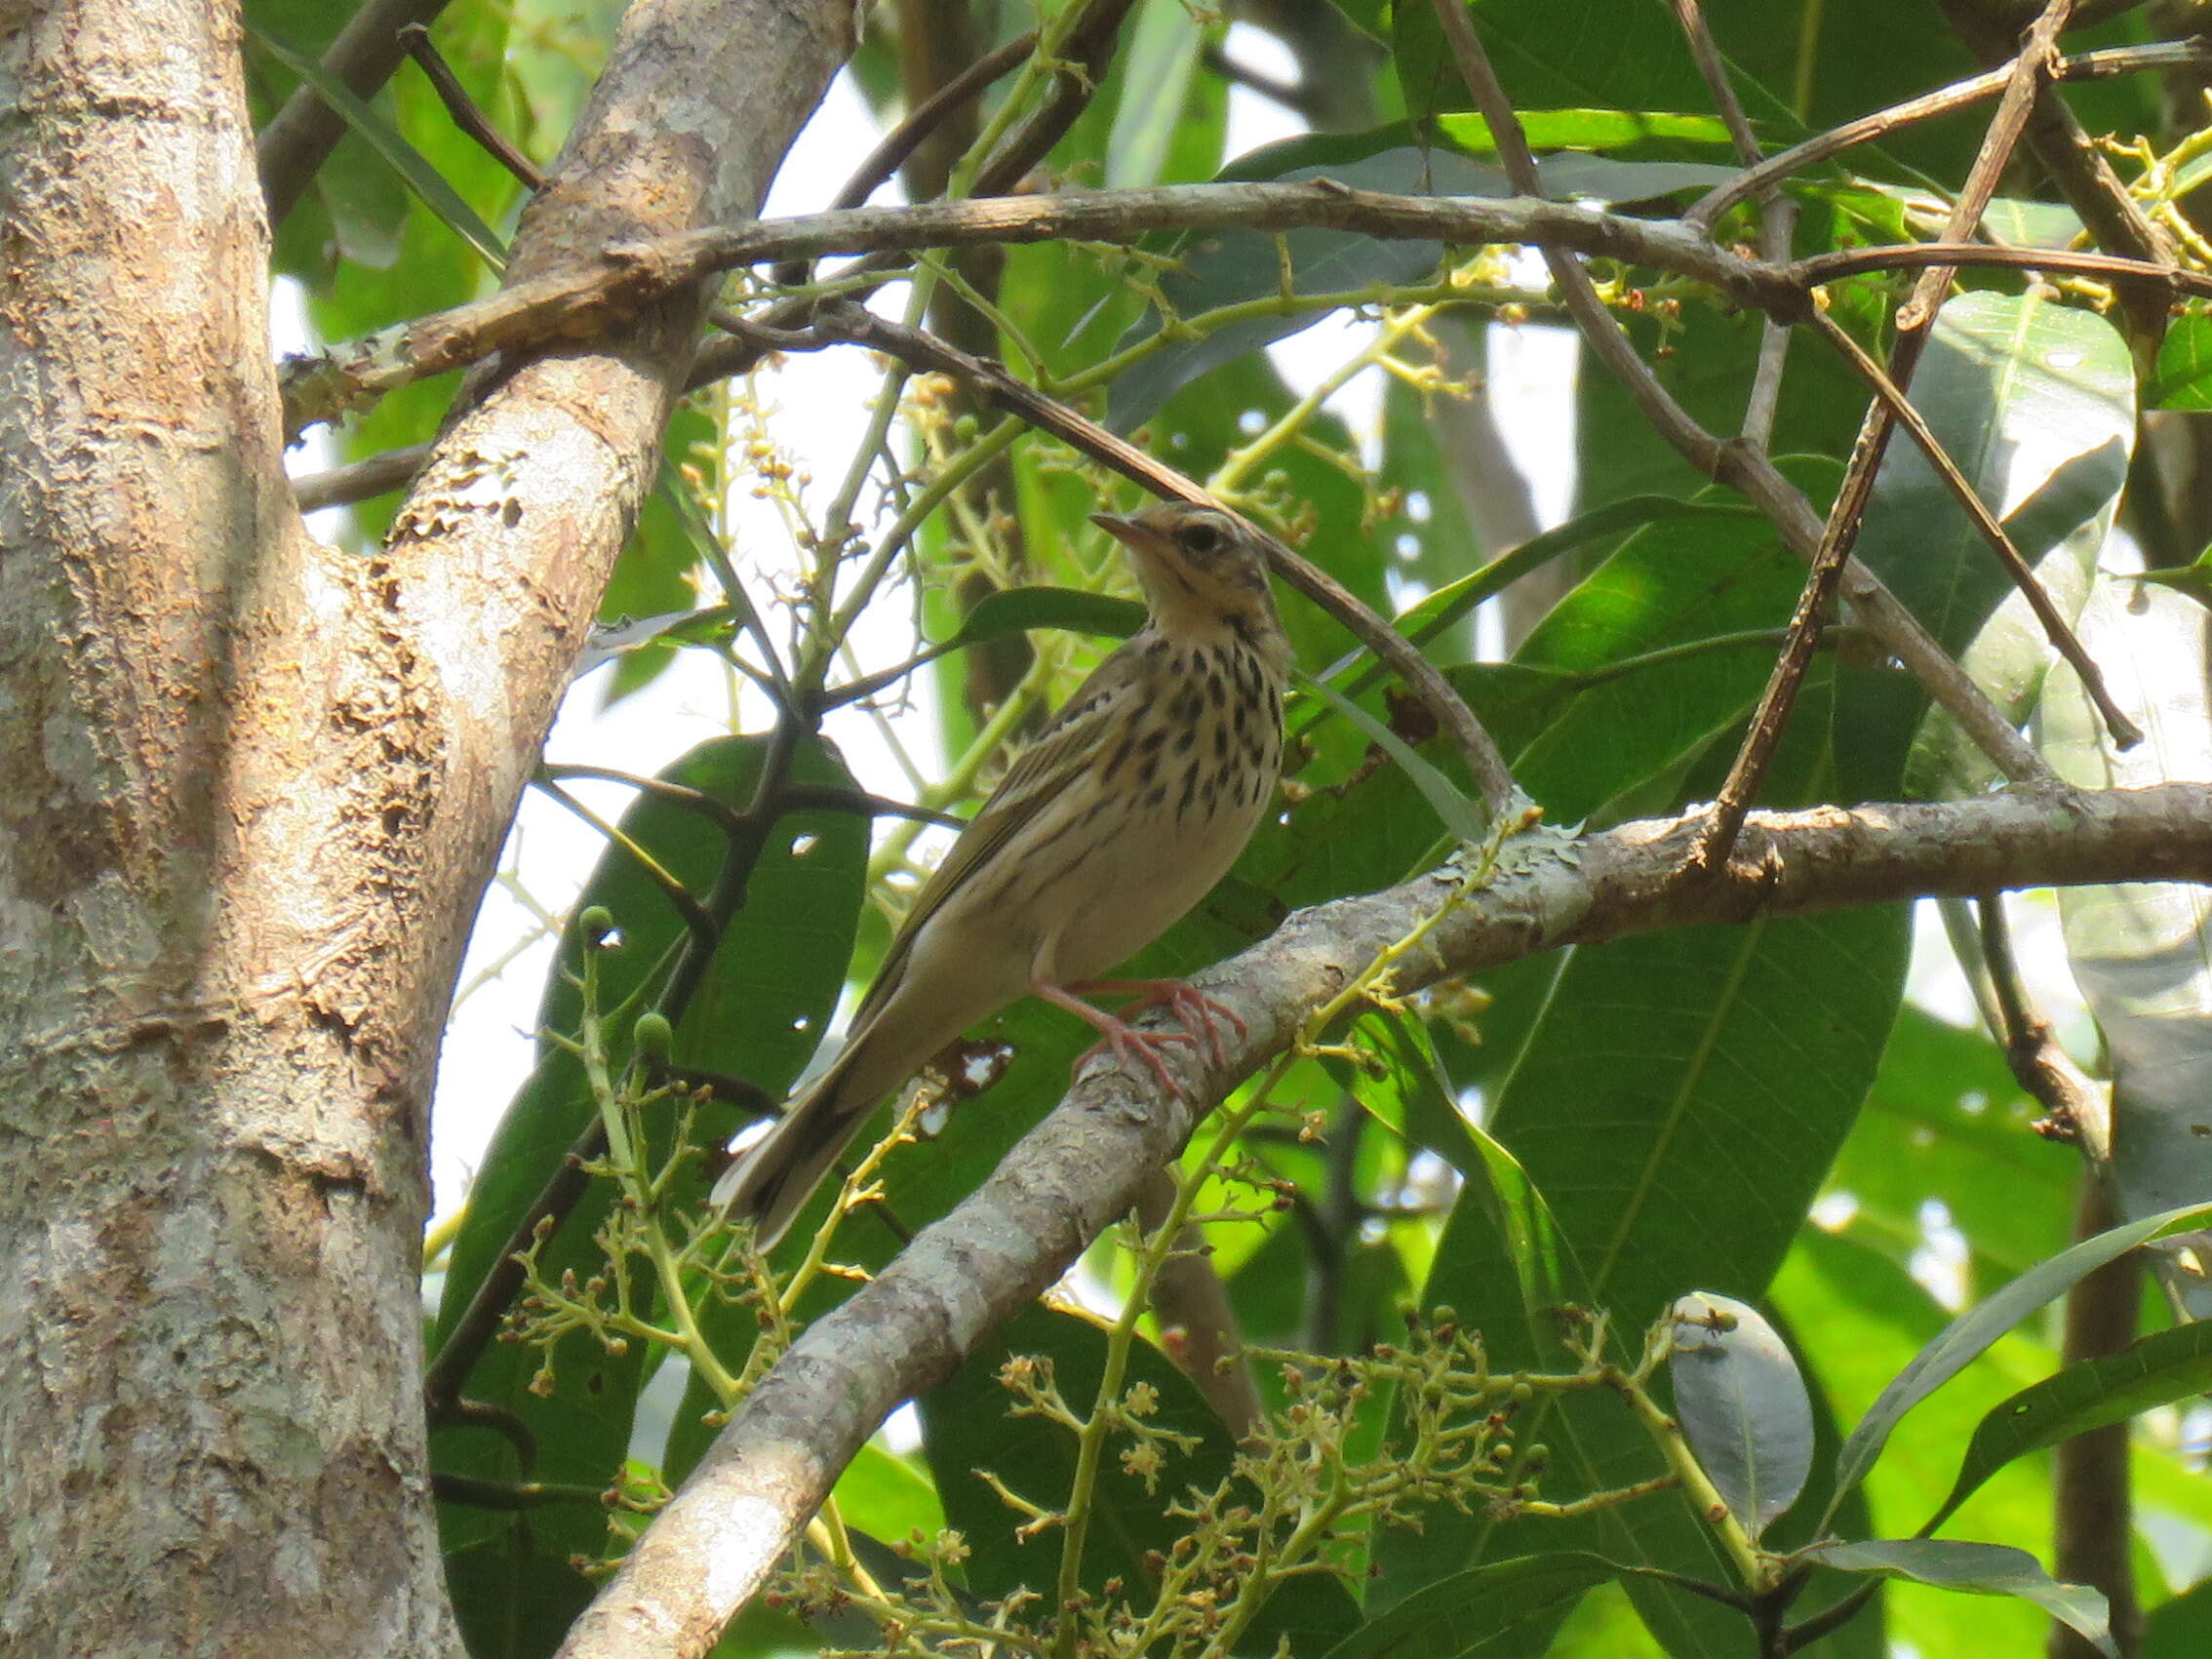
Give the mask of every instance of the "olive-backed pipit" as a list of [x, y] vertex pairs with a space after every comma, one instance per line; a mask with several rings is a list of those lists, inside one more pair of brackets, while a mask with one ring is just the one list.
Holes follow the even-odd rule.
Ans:
[[763, 1248], [779, 1238], [837, 1156], [883, 1099], [965, 1030], [1029, 993], [1075, 1012], [1103, 1033], [1100, 1047], [1146, 1065], [1172, 1088], [1157, 1046], [1197, 1041], [1187, 1033], [1139, 1031], [1075, 996], [1076, 990], [1134, 994], [1138, 1006], [1167, 1006], [1214, 1041], [1213, 1017], [1235, 1018], [1178, 981], [1102, 981], [1094, 979], [1143, 948], [1188, 912], [1233, 865], [1270, 801], [1282, 760], [1283, 690], [1290, 654], [1268, 588], [1263, 544], [1238, 518], [1213, 507], [1167, 502], [1127, 517], [1094, 516], [1128, 551], [1149, 604], [1149, 623], [1099, 665], [1009, 770], [918, 894], [833, 1064], [718, 1181], [711, 1202], [752, 1218]]

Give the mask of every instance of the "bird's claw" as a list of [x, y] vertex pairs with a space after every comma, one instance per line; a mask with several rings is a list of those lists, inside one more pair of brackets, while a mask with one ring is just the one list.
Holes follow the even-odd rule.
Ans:
[[1091, 1059], [1107, 1053], [1123, 1063], [1142, 1066], [1169, 1095], [1179, 1100], [1190, 1100], [1189, 1092], [1166, 1065], [1160, 1050], [1170, 1044], [1196, 1045], [1198, 1039], [1183, 1031], [1141, 1031], [1110, 1016], [1111, 1023], [1099, 1023], [1097, 1028], [1103, 1033], [1102, 1040], [1078, 1057], [1070, 1072], [1079, 1074]]
[[1120, 1010], [1125, 1016], [1135, 1008], [1165, 1007], [1192, 1034], [1194, 1044], [1202, 1040], [1207, 1053], [1214, 1064], [1225, 1068], [1229, 1063], [1228, 1049], [1216, 1022], [1221, 1020], [1234, 1027], [1239, 1039], [1247, 1034], [1245, 1022], [1231, 1008], [1181, 980], [1149, 981], [1139, 989], [1134, 1000]]

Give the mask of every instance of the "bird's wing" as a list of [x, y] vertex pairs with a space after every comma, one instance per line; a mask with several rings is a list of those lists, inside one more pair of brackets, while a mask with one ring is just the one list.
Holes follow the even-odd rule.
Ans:
[[1121, 730], [1130, 715], [1127, 700], [1137, 682], [1136, 664], [1147, 636], [1140, 633], [1101, 662], [1021, 755], [922, 888], [852, 1021], [854, 1032], [898, 986], [914, 939], [931, 917], [1050, 803], [1109, 735]]

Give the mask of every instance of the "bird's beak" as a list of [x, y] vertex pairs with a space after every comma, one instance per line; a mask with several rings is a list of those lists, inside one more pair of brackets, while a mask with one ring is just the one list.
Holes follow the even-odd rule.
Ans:
[[1126, 544], [1134, 545], [1141, 533], [1132, 518], [1106, 513], [1093, 513], [1090, 517], [1091, 522], [1107, 532], [1117, 539]]

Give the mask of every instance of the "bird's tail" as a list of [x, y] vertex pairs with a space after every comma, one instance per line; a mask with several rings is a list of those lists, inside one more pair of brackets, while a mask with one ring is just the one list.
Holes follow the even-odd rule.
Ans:
[[713, 1208], [754, 1221], [756, 1245], [765, 1252], [778, 1243], [835, 1162], [872, 1113], [885, 1090], [868, 1088], [862, 1041], [849, 1042], [836, 1062], [791, 1104], [770, 1132], [740, 1155], [718, 1180], [709, 1199]]

